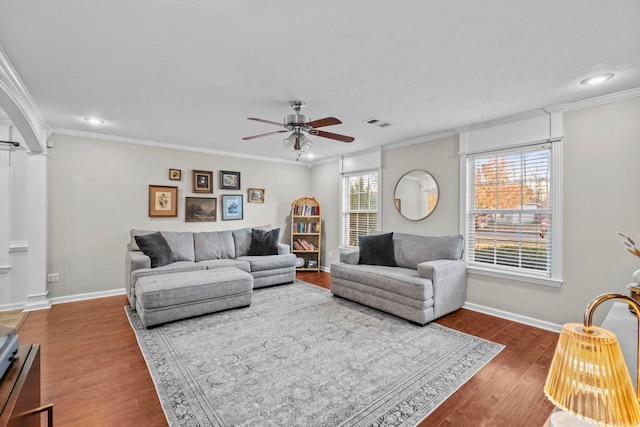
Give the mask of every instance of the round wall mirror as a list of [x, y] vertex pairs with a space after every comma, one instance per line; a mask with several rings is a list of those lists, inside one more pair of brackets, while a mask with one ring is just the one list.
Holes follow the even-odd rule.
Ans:
[[424, 170], [413, 170], [403, 175], [397, 182], [394, 193], [394, 199], [395, 207], [401, 215], [410, 220], [422, 220], [432, 213], [437, 204], [439, 196], [439, 188], [433, 176]]

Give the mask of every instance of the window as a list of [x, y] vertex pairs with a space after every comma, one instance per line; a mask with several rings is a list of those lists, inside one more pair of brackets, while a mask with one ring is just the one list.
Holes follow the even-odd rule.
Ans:
[[358, 246], [358, 236], [364, 235], [368, 235], [371, 230], [379, 229], [379, 189], [378, 180], [379, 174], [377, 170], [372, 170], [343, 176], [342, 190], [341, 243], [342, 247], [351, 247]]
[[524, 277], [557, 280], [559, 275], [559, 264], [554, 237], [558, 235], [553, 229], [559, 218], [554, 201], [556, 186], [554, 182], [553, 165], [554, 152], [552, 142], [498, 151], [476, 153], [467, 156], [467, 205], [465, 221], [466, 245], [466, 256], [471, 272], [495, 272]]

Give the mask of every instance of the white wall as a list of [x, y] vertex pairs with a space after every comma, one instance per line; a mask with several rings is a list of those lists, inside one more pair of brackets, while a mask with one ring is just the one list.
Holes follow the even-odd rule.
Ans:
[[[48, 272], [59, 272], [61, 282], [49, 285], [49, 297], [60, 297], [85, 293], [102, 292], [124, 288], [124, 260], [130, 229], [173, 230], [189, 230], [198, 231], [231, 229], [268, 224], [281, 228], [281, 241], [288, 242], [290, 234], [289, 204], [296, 198], [309, 193], [309, 173], [307, 167], [289, 164], [207, 154], [65, 135], [55, 134], [50, 139], [55, 145], [49, 151], [49, 219]], [[184, 218], [184, 196], [216, 196], [220, 207], [220, 194], [242, 194], [244, 198], [244, 220], [222, 221], [218, 210], [217, 222], [185, 223]], [[149, 184], [179, 186], [179, 218], [148, 218], [148, 188]], [[214, 171], [214, 193], [209, 195], [192, 193], [191, 170]], [[219, 190], [219, 170], [241, 171], [241, 191]], [[249, 187], [265, 188], [265, 204], [247, 203], [247, 191]], [[170, 168], [182, 170], [182, 181], [170, 181], [167, 174]]]

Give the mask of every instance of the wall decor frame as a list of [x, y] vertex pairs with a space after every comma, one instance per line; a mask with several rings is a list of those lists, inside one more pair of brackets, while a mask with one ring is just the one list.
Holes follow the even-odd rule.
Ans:
[[149, 185], [149, 208], [148, 217], [178, 217], [178, 187], [174, 186], [167, 186]]
[[213, 193], [213, 171], [192, 170], [192, 193]]
[[240, 190], [241, 186], [240, 179], [240, 172], [228, 171], [224, 171], [220, 170], [220, 188], [225, 189]]
[[251, 203], [264, 203], [265, 191], [264, 189], [256, 188], [249, 188], [248, 191], [248, 202]]
[[170, 180], [179, 181], [182, 179], [182, 171], [179, 169], [169, 169], [169, 178]]
[[217, 198], [207, 197], [185, 197], [185, 222], [215, 222], [217, 218]]
[[222, 195], [221, 200], [222, 220], [243, 220], [243, 195]]

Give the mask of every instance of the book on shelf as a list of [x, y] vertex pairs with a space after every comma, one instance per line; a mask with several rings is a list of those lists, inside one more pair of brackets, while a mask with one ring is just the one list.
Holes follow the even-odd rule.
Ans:
[[310, 251], [317, 250], [317, 247], [311, 243], [303, 239], [297, 239], [292, 242], [295, 250], [304, 251]]
[[303, 204], [305, 205], [301, 205], [295, 206], [294, 210], [294, 214], [300, 216], [312, 216], [319, 215], [320, 213], [320, 207], [316, 205], [311, 205]]
[[295, 232], [300, 233], [316, 233], [317, 231], [317, 223], [294, 223], [294, 228]]

